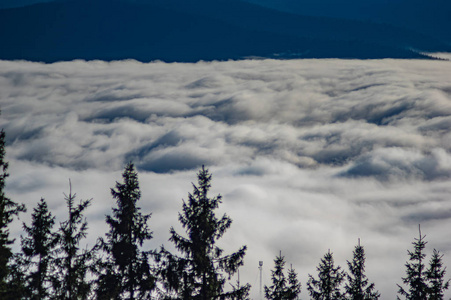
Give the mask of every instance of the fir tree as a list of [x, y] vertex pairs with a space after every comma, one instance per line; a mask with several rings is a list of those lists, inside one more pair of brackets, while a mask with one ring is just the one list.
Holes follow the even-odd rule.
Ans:
[[448, 289], [450, 280], [445, 281], [444, 277], [446, 273], [446, 269], [443, 265], [442, 259], [443, 255], [439, 254], [441, 253], [434, 248], [433, 253], [429, 263], [429, 268], [425, 271], [425, 275], [429, 286], [428, 293], [428, 300], [440, 300], [444, 299], [444, 291]]
[[359, 243], [355, 248], [353, 254], [353, 258], [352, 262], [347, 261], [349, 272], [347, 275], [347, 282], [345, 286], [346, 294], [346, 298], [350, 300], [375, 300], [379, 299], [380, 295], [375, 289], [374, 283], [369, 284], [369, 282], [365, 274], [365, 255], [363, 246], [360, 245], [360, 238]]
[[284, 271], [285, 260], [280, 251], [279, 256], [275, 257], [274, 264], [275, 264], [274, 268], [271, 272], [271, 276], [272, 284], [270, 287], [266, 286], [264, 287], [265, 293], [265, 298], [269, 300], [289, 300], [296, 299], [301, 291], [301, 287], [299, 282], [297, 279], [297, 274], [293, 268], [291, 267], [289, 271], [288, 278], [285, 276]]
[[198, 186], [193, 184], [194, 192], [188, 195], [188, 201], [183, 203], [183, 212], [179, 214], [179, 220], [186, 231], [187, 237], [178, 234], [173, 227], [170, 231], [170, 239], [183, 256], [177, 256], [162, 248], [160, 255], [160, 274], [163, 278], [166, 297], [181, 299], [200, 299], [204, 300], [232, 298], [241, 293], [244, 289], [248, 289], [247, 285], [229, 292], [223, 291], [226, 280], [225, 275], [232, 276], [243, 263], [246, 247], [244, 246], [236, 252], [229, 255], [223, 255], [223, 250], [216, 245], [217, 240], [221, 238], [226, 231], [231, 226], [232, 220], [225, 214], [219, 219], [215, 216], [215, 211], [221, 202], [221, 195], [211, 198], [207, 195], [210, 189], [211, 175], [203, 166], [198, 175]]
[[27, 290], [29, 299], [47, 299], [50, 295], [49, 286], [51, 281], [52, 263], [55, 253], [55, 248], [58, 242], [58, 236], [52, 230], [55, 222], [55, 218], [48, 209], [47, 204], [44, 199], [41, 199], [34, 211], [32, 215], [32, 222], [30, 227], [25, 224], [22, 225], [27, 236], [21, 239], [21, 245], [23, 260], [22, 265], [26, 274], [25, 279], [25, 283]]
[[344, 298], [340, 290], [340, 287], [345, 277], [345, 272], [341, 270], [340, 266], [335, 267], [332, 253], [329, 250], [322, 259], [317, 269], [318, 273], [318, 279], [316, 279], [311, 275], [309, 273], [309, 279], [307, 283], [307, 289], [312, 299], [317, 300], [339, 300]]
[[108, 256], [107, 261], [103, 263], [103, 270], [100, 277], [97, 293], [98, 297], [102, 299], [142, 299], [149, 296], [155, 285], [155, 280], [148, 262], [148, 258], [150, 251], [145, 252], [140, 250], [144, 242], [152, 238], [152, 232], [150, 232], [147, 224], [151, 214], [144, 215], [140, 212], [140, 208], [137, 204], [141, 196], [138, 179], [138, 176], [133, 164], [129, 163], [126, 167], [122, 175], [124, 183], [116, 182], [116, 189], [111, 189], [111, 194], [116, 201], [117, 207], [113, 209], [113, 215], [106, 216], [106, 221], [110, 228], [105, 241], [101, 241], [104, 250]]
[[[414, 240], [416, 241], [412, 243], [414, 246], [414, 251], [412, 252], [408, 250], [409, 260], [405, 265], [406, 267], [406, 275], [408, 276], [402, 278], [404, 284], [407, 285], [407, 290], [402, 287], [398, 285], [399, 288], [398, 293], [403, 296], [404, 296], [406, 300], [422, 300], [427, 299], [428, 291], [427, 279], [426, 277], [424, 260], [426, 256], [424, 249], [427, 242], [424, 240], [425, 236], [422, 236], [420, 226], [419, 228], [419, 238]], [[399, 297], [396, 298], [400, 299]]]
[[25, 212], [25, 206], [17, 204], [5, 195], [5, 183], [6, 179], [9, 175], [7, 172], [8, 164], [5, 160], [5, 133], [2, 129], [0, 132], [0, 299], [6, 299], [10, 296], [12, 291], [9, 290], [7, 281], [10, 274], [10, 268], [9, 264], [13, 254], [10, 245], [14, 243], [14, 239], [10, 239], [8, 225], [13, 221], [13, 217], [17, 216], [21, 212]]
[[71, 184], [69, 195], [65, 195], [69, 215], [67, 220], [60, 224], [59, 235], [60, 235], [58, 252], [60, 256], [55, 259], [55, 263], [59, 276], [53, 280], [52, 284], [56, 294], [56, 299], [73, 300], [87, 299], [90, 293], [90, 283], [87, 278], [88, 272], [93, 261], [95, 248], [91, 250], [85, 249], [80, 249], [80, 243], [87, 235], [87, 222], [83, 215], [84, 212], [90, 204], [92, 200], [81, 200], [76, 206], [75, 202], [76, 194], [72, 194]]

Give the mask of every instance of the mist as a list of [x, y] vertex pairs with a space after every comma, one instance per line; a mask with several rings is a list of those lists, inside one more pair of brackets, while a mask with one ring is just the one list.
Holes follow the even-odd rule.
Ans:
[[[145, 246], [154, 249], [163, 244], [170, 249], [169, 229], [172, 225], [180, 232], [177, 216], [200, 167], [204, 164], [213, 174], [212, 195], [221, 194], [224, 202], [219, 210], [231, 216], [233, 224], [219, 244], [229, 253], [244, 245], [249, 246], [241, 272], [241, 281], [252, 283], [251, 297], [258, 298], [258, 261], [264, 261], [263, 283], [269, 285], [273, 260], [280, 251], [299, 273], [302, 284], [301, 298], [307, 299], [306, 283], [308, 274], [316, 275], [316, 266], [329, 248], [334, 254], [335, 262], [345, 268], [359, 237], [365, 247], [367, 259], [367, 275], [385, 299], [394, 297], [405, 271], [404, 264], [420, 224], [428, 242], [426, 249], [429, 255], [435, 247], [444, 254], [445, 265], [450, 265], [451, 245], [448, 228], [451, 224], [451, 133], [451, 71], [448, 61], [405, 60], [331, 60], [250, 60], [219, 62], [177, 63], [122, 61], [77, 61], [46, 64], [17, 61], [0, 61], [0, 125], [7, 134], [7, 159], [10, 165], [6, 193], [14, 201], [27, 204], [29, 212], [43, 196], [59, 222], [65, 219], [66, 210], [63, 193], [68, 193], [70, 178], [78, 199], [94, 199], [87, 213], [89, 227], [88, 244], [93, 245], [97, 237], [108, 230], [104, 220], [114, 203], [109, 193], [127, 162], [133, 161], [138, 168], [142, 194], [141, 205], [143, 213], [153, 213], [149, 223], [155, 237]], [[28, 212], [12, 225], [11, 235], [17, 238], [22, 234], [21, 222], [30, 222]]]

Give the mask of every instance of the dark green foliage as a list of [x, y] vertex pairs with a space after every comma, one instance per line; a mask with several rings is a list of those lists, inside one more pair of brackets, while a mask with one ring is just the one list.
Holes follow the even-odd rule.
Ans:
[[14, 240], [9, 238], [9, 231], [8, 226], [12, 221], [14, 216], [16, 216], [21, 212], [25, 211], [25, 205], [19, 205], [8, 198], [5, 194], [5, 182], [9, 174], [7, 173], [8, 163], [4, 161], [5, 157], [5, 133], [2, 129], [0, 132], [0, 299], [4, 299], [13, 292], [8, 289], [7, 279], [10, 273], [10, 268], [9, 263], [13, 254], [9, 245], [13, 244]]
[[238, 295], [244, 293], [244, 289], [248, 289], [248, 285], [229, 292], [223, 292], [226, 281], [225, 275], [232, 276], [243, 263], [246, 247], [244, 246], [234, 253], [224, 256], [223, 250], [216, 245], [217, 240], [221, 238], [226, 231], [231, 226], [232, 220], [225, 214], [219, 219], [215, 216], [215, 211], [221, 202], [221, 195], [210, 199], [207, 194], [210, 188], [211, 176], [203, 166], [198, 175], [198, 186], [193, 184], [193, 194], [188, 194], [188, 202], [183, 201], [183, 212], [179, 214], [179, 220], [186, 231], [187, 237], [178, 234], [173, 227], [170, 231], [170, 239], [183, 256], [177, 256], [162, 248], [159, 256], [160, 268], [160, 274], [163, 279], [163, 286], [166, 297], [180, 299], [201, 299], [206, 300], [224, 298], [232, 299]]
[[426, 277], [424, 260], [426, 256], [424, 252], [424, 248], [427, 243], [424, 239], [426, 237], [421, 235], [421, 229], [419, 232], [419, 238], [414, 240], [416, 241], [412, 243], [414, 246], [414, 251], [412, 252], [408, 250], [409, 260], [405, 265], [406, 267], [406, 277], [402, 278], [404, 284], [407, 285], [407, 290], [402, 287], [398, 285], [399, 288], [398, 293], [403, 296], [404, 296], [406, 300], [422, 300], [427, 299], [428, 291], [427, 279]]
[[335, 267], [332, 252], [327, 252], [317, 268], [318, 274], [318, 279], [316, 279], [311, 275], [309, 273], [309, 279], [307, 285], [307, 289], [312, 299], [317, 300], [339, 300], [344, 298], [340, 290], [340, 287], [345, 277], [345, 272], [341, 270], [340, 266]]
[[52, 283], [57, 299], [72, 300], [87, 299], [90, 293], [90, 283], [87, 278], [88, 272], [95, 255], [94, 249], [90, 250], [86, 249], [80, 249], [80, 243], [82, 239], [86, 238], [87, 232], [87, 222], [83, 215], [84, 211], [90, 204], [91, 200], [81, 200], [79, 204], [75, 205], [76, 194], [72, 194], [71, 187], [69, 194], [64, 196], [68, 207], [69, 217], [65, 222], [61, 223], [59, 231], [60, 239], [58, 252], [59, 254], [55, 261], [58, 277], [54, 279]]
[[301, 291], [301, 286], [297, 278], [297, 274], [291, 266], [288, 272], [288, 277], [289, 278], [285, 277], [284, 270], [285, 260], [281, 253], [274, 260], [275, 265], [273, 270], [271, 272], [271, 276], [272, 284], [270, 287], [266, 286], [264, 287], [265, 293], [265, 298], [269, 300], [292, 300], [297, 298]]
[[445, 281], [444, 277], [446, 272], [446, 268], [443, 265], [442, 259], [443, 255], [439, 254], [441, 253], [434, 248], [433, 254], [430, 260], [429, 264], [429, 268], [425, 271], [425, 275], [428, 282], [429, 287], [428, 296], [428, 300], [440, 300], [444, 299], [444, 291], [448, 289], [450, 280]]
[[49, 290], [52, 279], [51, 274], [53, 265], [52, 265], [55, 254], [55, 248], [58, 243], [58, 236], [52, 231], [55, 221], [55, 219], [50, 212], [44, 199], [41, 199], [34, 211], [32, 215], [32, 222], [30, 227], [23, 223], [24, 232], [28, 235], [21, 239], [22, 256], [23, 260], [21, 264], [26, 275], [24, 279], [27, 290], [27, 296], [31, 299], [47, 299], [51, 294]]
[[353, 258], [352, 262], [347, 261], [349, 272], [347, 275], [347, 282], [345, 286], [346, 294], [346, 299], [353, 300], [375, 300], [379, 299], [380, 295], [378, 291], [375, 291], [375, 287], [374, 283], [369, 284], [369, 282], [365, 274], [365, 254], [363, 246], [361, 246], [359, 241], [359, 245], [356, 246], [353, 253]]
[[116, 182], [116, 189], [111, 189], [112, 196], [116, 201], [117, 207], [113, 209], [113, 215], [105, 217], [110, 229], [106, 236], [106, 241], [101, 240], [102, 249], [108, 254], [107, 260], [101, 263], [101, 270], [98, 283], [97, 293], [98, 299], [141, 299], [150, 297], [151, 292], [155, 286], [155, 280], [148, 262], [148, 257], [151, 252], [139, 251], [145, 241], [150, 240], [152, 236], [147, 224], [151, 214], [144, 215], [140, 212], [141, 208], [136, 205], [141, 196], [138, 179], [138, 176], [133, 164], [129, 163], [126, 167], [122, 175], [124, 183], [120, 183]]

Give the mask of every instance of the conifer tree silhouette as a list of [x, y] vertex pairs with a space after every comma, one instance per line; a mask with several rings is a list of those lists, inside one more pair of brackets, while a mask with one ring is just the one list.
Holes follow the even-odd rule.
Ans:
[[443, 257], [440, 252], [434, 249], [433, 254], [430, 260], [428, 269], [424, 272], [429, 286], [428, 291], [428, 300], [440, 300], [444, 299], [444, 291], [449, 288], [450, 279], [445, 281], [444, 277], [446, 273], [446, 269], [443, 265], [442, 259]]
[[74, 300], [87, 299], [91, 291], [91, 283], [88, 279], [88, 274], [95, 255], [95, 249], [80, 249], [80, 242], [87, 237], [88, 226], [87, 221], [83, 214], [92, 201], [90, 200], [82, 200], [77, 204], [75, 203], [76, 195], [72, 193], [72, 186], [69, 182], [70, 187], [69, 194], [65, 196], [68, 212], [68, 219], [60, 224], [59, 235], [60, 235], [58, 252], [59, 254], [55, 261], [58, 276], [53, 280], [52, 285], [55, 291], [56, 299], [69, 300]]
[[30, 227], [23, 223], [23, 228], [27, 236], [21, 238], [22, 261], [21, 265], [25, 274], [24, 282], [29, 299], [47, 299], [52, 293], [50, 283], [53, 281], [52, 276], [56, 251], [56, 247], [59, 241], [58, 236], [53, 230], [55, 222], [55, 218], [49, 210], [45, 200], [42, 197], [32, 215], [32, 221]]
[[276, 257], [274, 261], [274, 268], [271, 272], [271, 277], [272, 285], [268, 287], [266, 284], [264, 288], [265, 292], [265, 298], [269, 300], [281, 300], [285, 297], [287, 281], [284, 272], [284, 268], [285, 262], [284, 257], [280, 253]]
[[5, 160], [5, 156], [6, 152], [5, 147], [5, 133], [2, 128], [0, 132], [0, 299], [11, 299], [13, 292], [11, 285], [8, 282], [8, 277], [10, 274], [11, 268], [9, 264], [13, 254], [10, 246], [14, 243], [14, 239], [10, 239], [8, 225], [14, 220], [12, 219], [21, 212], [25, 212], [26, 210], [23, 204], [19, 205], [10, 199], [5, 195], [5, 183], [6, 179], [9, 175], [7, 172], [8, 164]]
[[151, 214], [142, 214], [138, 202], [141, 197], [141, 193], [139, 185], [138, 176], [133, 163], [129, 162], [126, 166], [122, 175], [123, 179], [123, 183], [116, 182], [116, 188], [111, 190], [111, 194], [116, 201], [117, 207], [113, 208], [113, 214], [106, 217], [106, 221], [110, 228], [109, 232], [106, 235], [106, 240], [100, 239], [101, 248], [106, 252], [107, 257], [106, 261], [100, 262], [100, 271], [97, 290], [96, 292], [98, 299], [141, 299], [149, 297], [155, 286], [155, 279], [148, 260], [151, 251], [141, 251], [144, 242], [152, 238], [152, 232], [149, 230], [148, 223]]
[[301, 285], [297, 278], [297, 274], [291, 266], [288, 272], [288, 277], [285, 276], [284, 271], [285, 260], [281, 253], [275, 258], [274, 263], [275, 264], [274, 268], [271, 273], [272, 286], [264, 286], [265, 292], [265, 298], [269, 300], [292, 300], [297, 299], [301, 291]]
[[[421, 234], [421, 228], [419, 225], [419, 239], [415, 238], [415, 241], [412, 243], [414, 247], [414, 252], [408, 250], [409, 260], [405, 265], [406, 267], [406, 277], [402, 278], [404, 284], [407, 285], [407, 290], [402, 287], [398, 284], [399, 289], [398, 292], [401, 296], [404, 296], [406, 300], [422, 300], [427, 299], [428, 291], [427, 279], [426, 277], [424, 260], [426, 256], [424, 252], [425, 247], [427, 243], [424, 239], [426, 237]], [[398, 296], [397, 299], [401, 299]]]
[[181, 256], [173, 254], [162, 247], [159, 255], [160, 269], [160, 274], [163, 279], [165, 292], [165, 297], [177, 299], [197, 299], [201, 300], [224, 299], [231, 299], [249, 289], [248, 285], [233, 290], [229, 292], [224, 291], [224, 286], [226, 282], [226, 275], [230, 278], [243, 263], [246, 247], [241, 247], [237, 252], [227, 255], [223, 255], [223, 250], [216, 245], [217, 240], [221, 238], [226, 231], [231, 226], [232, 220], [225, 213], [220, 219], [216, 217], [215, 211], [223, 198], [219, 195], [213, 198], [207, 196], [211, 186], [211, 175], [203, 166], [197, 175], [198, 179], [198, 185], [193, 185], [193, 194], [189, 193], [187, 202], [183, 202], [182, 213], [179, 213], [179, 220], [186, 232], [186, 237], [177, 233], [173, 227], [170, 229], [171, 239], [177, 250], [181, 252]]
[[291, 265], [290, 264], [290, 268], [288, 271], [288, 281], [287, 294], [286, 299], [293, 300], [298, 299], [299, 295], [301, 292], [301, 284], [297, 277], [298, 275]]
[[250, 296], [249, 292], [251, 287], [249, 283], [248, 283], [244, 285], [245, 286], [241, 285], [239, 271], [238, 272], [238, 278], [236, 282], [236, 284], [231, 284], [233, 291], [230, 298], [232, 300], [250, 300]]
[[341, 292], [340, 287], [345, 277], [345, 272], [341, 270], [341, 266], [335, 266], [334, 263], [333, 255], [329, 250], [322, 259], [317, 269], [318, 273], [318, 279], [315, 279], [313, 276], [309, 274], [309, 279], [307, 283], [307, 289], [312, 299], [317, 300], [340, 300], [344, 298]]
[[353, 252], [353, 261], [347, 261], [349, 272], [346, 277], [347, 277], [347, 282], [345, 285], [346, 295], [346, 299], [353, 300], [375, 300], [379, 299], [380, 295], [378, 291], [375, 291], [375, 287], [374, 283], [369, 284], [369, 282], [365, 274], [365, 254], [363, 246], [360, 245], [360, 238], [358, 244], [355, 248]]

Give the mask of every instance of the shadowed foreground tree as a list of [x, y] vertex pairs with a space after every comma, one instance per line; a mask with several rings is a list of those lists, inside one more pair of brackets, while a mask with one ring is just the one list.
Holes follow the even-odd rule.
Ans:
[[10, 284], [8, 284], [8, 277], [10, 274], [10, 261], [13, 254], [10, 245], [14, 244], [14, 239], [10, 239], [8, 225], [13, 221], [13, 217], [17, 216], [21, 212], [25, 212], [25, 205], [20, 205], [14, 202], [5, 195], [5, 184], [6, 178], [10, 175], [7, 173], [8, 163], [4, 161], [6, 152], [5, 149], [5, 133], [2, 129], [0, 132], [0, 299], [10, 299], [15, 291], [14, 282], [17, 281], [10, 277]]
[[25, 285], [28, 299], [46, 299], [50, 297], [52, 293], [50, 289], [50, 284], [52, 281], [52, 268], [54, 268], [53, 262], [56, 251], [56, 247], [58, 243], [58, 235], [52, 231], [55, 223], [55, 218], [48, 209], [47, 204], [42, 197], [32, 215], [32, 219], [31, 226], [23, 225], [24, 230], [27, 236], [21, 239], [22, 256], [23, 260], [21, 265], [25, 274]]
[[0, 299], [5, 300], [30, 299], [32, 299], [28, 291], [28, 287], [26, 285], [26, 281], [27, 281], [23, 258], [21, 255], [16, 253], [12, 257], [9, 263], [9, 272], [7, 286], [7, 292], [3, 295], [2, 295]]
[[274, 261], [275, 265], [273, 271], [272, 269], [271, 274], [272, 286], [264, 286], [265, 294], [265, 298], [269, 300], [292, 300], [297, 299], [301, 291], [301, 285], [297, 278], [297, 274], [291, 266], [288, 272], [288, 277], [289, 278], [285, 277], [284, 270], [285, 260], [280, 251], [279, 256], [277, 256]]
[[84, 211], [90, 204], [92, 200], [81, 200], [79, 204], [75, 204], [76, 194], [72, 194], [72, 188], [70, 183], [70, 190], [69, 195], [65, 195], [69, 215], [67, 220], [60, 224], [59, 235], [60, 235], [58, 252], [59, 254], [55, 261], [58, 276], [53, 281], [53, 286], [56, 292], [56, 299], [73, 300], [87, 299], [90, 293], [90, 288], [91, 284], [88, 280], [88, 273], [95, 255], [95, 249], [80, 249], [80, 243], [82, 239], [86, 238], [88, 229], [87, 222], [83, 215]]
[[[421, 229], [419, 226], [419, 238], [414, 240], [416, 241], [412, 243], [414, 246], [414, 251], [412, 252], [408, 249], [409, 261], [405, 264], [406, 268], [406, 277], [402, 278], [404, 284], [407, 285], [407, 290], [402, 287], [398, 285], [399, 288], [398, 293], [403, 296], [404, 296], [406, 300], [422, 300], [427, 299], [428, 291], [427, 279], [426, 277], [424, 260], [426, 256], [424, 252], [425, 247], [427, 243], [421, 233]], [[397, 299], [401, 299], [398, 296]]]
[[158, 257], [160, 264], [160, 274], [163, 280], [165, 298], [210, 300], [215, 299], [232, 299], [249, 289], [249, 284], [228, 292], [223, 290], [226, 282], [226, 275], [230, 278], [243, 263], [246, 247], [242, 247], [236, 252], [229, 255], [223, 255], [223, 250], [216, 245], [217, 240], [221, 238], [226, 231], [231, 225], [232, 221], [225, 213], [220, 219], [216, 217], [215, 212], [221, 202], [221, 195], [210, 199], [208, 192], [211, 186], [211, 175], [203, 166], [197, 175], [198, 179], [198, 185], [193, 185], [194, 190], [192, 194], [188, 194], [188, 201], [183, 203], [183, 212], [179, 214], [179, 220], [186, 231], [187, 237], [178, 234], [173, 227], [170, 231], [170, 240], [182, 254], [181, 256], [174, 255], [162, 247]]
[[340, 287], [345, 277], [345, 272], [341, 270], [340, 266], [335, 267], [332, 253], [329, 250], [322, 259], [317, 269], [318, 273], [318, 279], [315, 279], [313, 276], [309, 274], [309, 279], [307, 283], [307, 289], [312, 299], [317, 300], [340, 300], [344, 298], [340, 290]]
[[98, 299], [145, 299], [150, 298], [150, 294], [155, 286], [155, 280], [148, 262], [148, 257], [151, 251], [141, 251], [144, 242], [152, 238], [152, 233], [149, 229], [147, 224], [151, 214], [144, 215], [140, 212], [140, 208], [137, 204], [141, 196], [138, 179], [138, 176], [133, 164], [129, 163], [126, 167], [122, 175], [124, 183], [116, 182], [116, 189], [111, 189], [111, 193], [114, 199], [116, 199], [117, 207], [113, 209], [113, 216], [107, 215], [106, 221], [110, 228], [106, 236], [106, 241], [101, 239], [100, 243], [107, 256], [107, 260], [101, 263], [102, 269], [99, 276], [98, 287], [96, 292]]
[[352, 262], [347, 261], [349, 272], [347, 275], [347, 282], [345, 286], [346, 294], [346, 299], [353, 300], [375, 300], [379, 299], [380, 295], [378, 291], [375, 291], [375, 287], [374, 283], [369, 284], [369, 282], [365, 274], [365, 254], [363, 246], [360, 245], [360, 238], [359, 243], [355, 248], [353, 254], [353, 258]]

